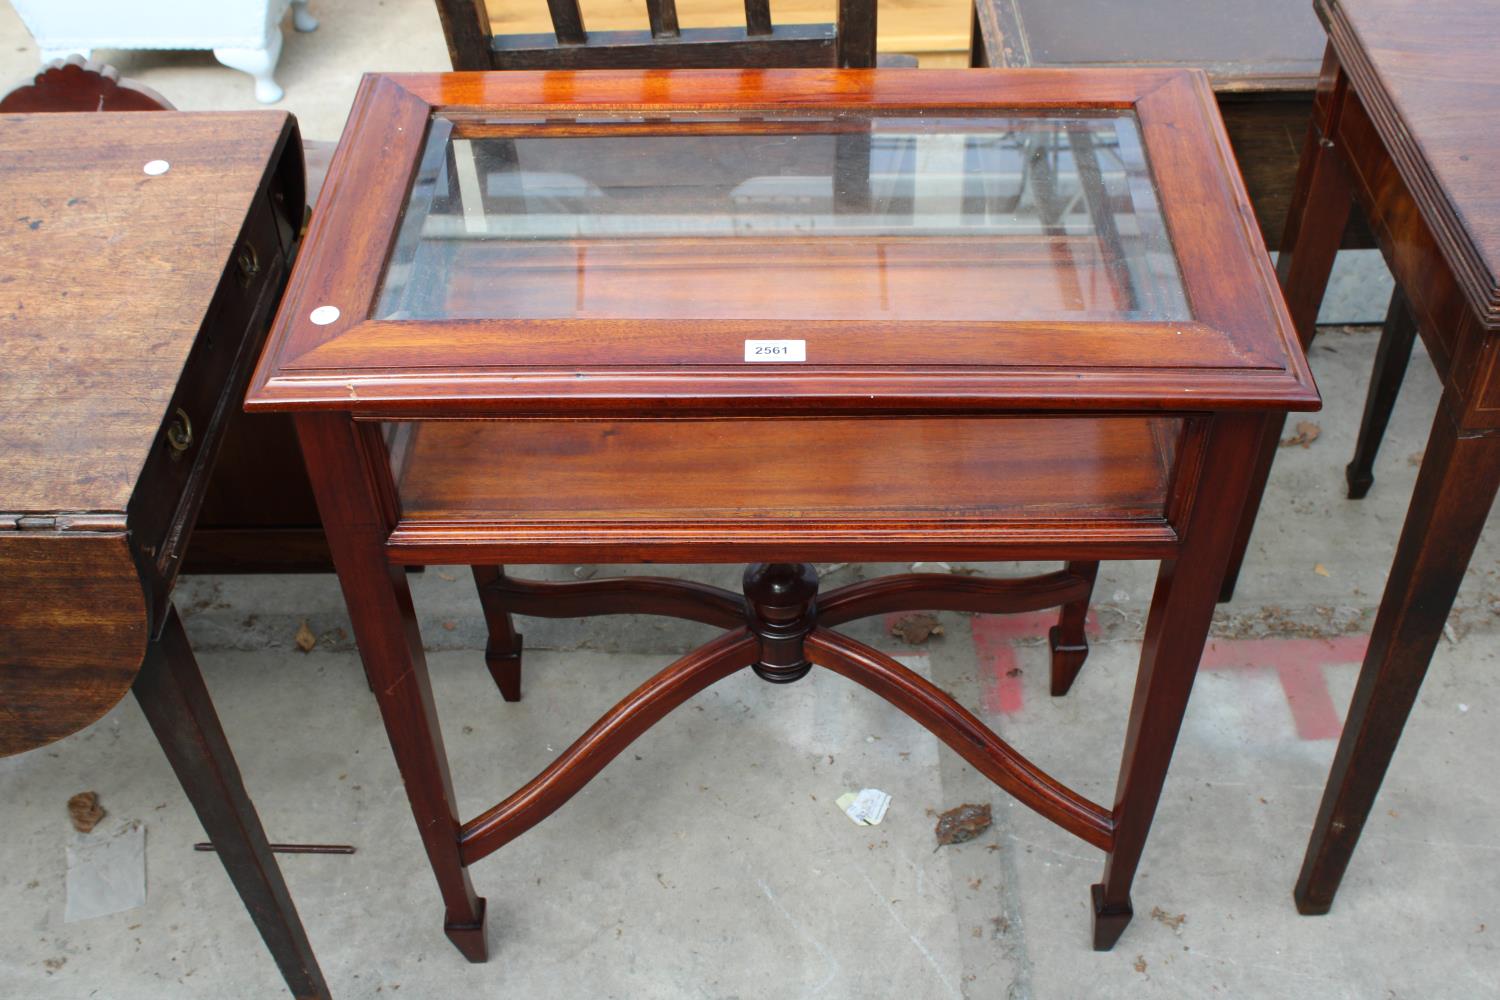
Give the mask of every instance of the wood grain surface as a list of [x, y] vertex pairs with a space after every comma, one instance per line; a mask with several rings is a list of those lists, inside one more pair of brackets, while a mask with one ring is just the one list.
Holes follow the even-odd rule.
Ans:
[[1500, 6], [1480, 0], [1435, 0], [1415, 5], [1402, 0], [1319, 0], [1317, 6], [1342, 65], [1463, 291], [1469, 305], [1489, 330], [1500, 330], [1500, 116], [1500, 71], [1496, 64], [1495, 45], [1500, 36]]
[[[1182, 421], [1177, 418], [1002, 418], [765, 420], [429, 422], [417, 425], [400, 485], [403, 522], [491, 517], [560, 521], [619, 519], [662, 522], [708, 517], [793, 518], [825, 515], [895, 519], [917, 516], [1162, 519]], [[862, 446], [872, 437], [883, 442], [877, 451]], [[744, 491], [727, 488], [735, 479], [747, 483]]]
[[0, 531], [0, 757], [20, 752], [75, 732], [99, 718], [128, 692], [146, 650], [150, 626], [145, 597], [124, 533], [73, 532], [69, 538], [50, 532]]
[[[869, 399], [892, 409], [1081, 409], [1098, 406], [1189, 409], [1317, 407], [1316, 393], [1282, 302], [1205, 76], [1178, 70], [853, 71], [786, 70], [556, 73], [461, 73], [369, 77], [363, 86], [246, 404], [252, 409], [342, 408], [362, 415], [516, 413], [640, 412], [640, 405], [728, 412], [777, 406], [785, 413], [868, 407]], [[522, 321], [489, 319], [464, 323], [372, 321], [381, 277], [376, 263], [387, 259], [425, 140], [422, 122], [449, 115], [472, 121], [488, 111], [566, 117], [600, 112], [659, 116], [710, 108], [860, 115], [900, 110], [1028, 112], [1107, 108], [1134, 109], [1193, 316], [1181, 323], [1092, 322], [1064, 332], [996, 318], [953, 325], [924, 318], [879, 325], [865, 318], [839, 319], [812, 341], [805, 323], [756, 319], [698, 322], [686, 331], [662, 321], [564, 322], [565, 329], [540, 331]], [[742, 340], [809, 337], [808, 365], [746, 366]], [[670, 367], [633, 351], [636, 337], [672, 354]], [[682, 285], [715, 297], [722, 289], [684, 274]], [[312, 323], [312, 310], [328, 305], [339, 310], [331, 324]], [[933, 238], [928, 252], [951, 255], [953, 240]]]
[[1029, 545], [1052, 553], [1107, 552], [1114, 558], [1150, 558], [1173, 549], [1182, 486], [1173, 480], [1178, 451], [1195, 455], [1194, 434], [1181, 441], [1183, 419], [1160, 417], [1093, 417], [759, 420], [744, 416], [719, 420], [429, 422], [416, 425], [399, 479], [401, 518], [388, 543], [388, 558], [405, 563], [437, 563], [453, 555], [467, 562], [565, 562], [585, 552], [596, 562], [747, 562], [791, 552], [798, 559], [941, 559], [959, 552], [1016, 552]]
[[[161, 111], [151, 115], [62, 114], [0, 117], [0, 416], [8, 464], [0, 488], [0, 514], [42, 511], [124, 511], [164, 421], [181, 373], [287, 118], [274, 113], [204, 116]], [[170, 163], [167, 173], [149, 177], [142, 168], [155, 159]], [[209, 123], [189, 131], [180, 124], [196, 118]]]
[[1099, 322], [1127, 317], [1133, 305], [1128, 288], [1111, 279], [1124, 265], [1117, 254], [1095, 237], [1008, 236], [980, 239], [949, 235], [938, 239], [890, 235], [822, 238], [656, 239], [477, 241], [458, 245], [445, 275], [422, 275], [432, 284], [446, 280], [450, 295], [440, 308], [446, 318], [649, 319], [812, 321], [984, 321], [994, 317]]

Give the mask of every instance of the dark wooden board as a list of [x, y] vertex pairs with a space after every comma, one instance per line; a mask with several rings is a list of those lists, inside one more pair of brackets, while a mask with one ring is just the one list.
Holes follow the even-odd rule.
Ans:
[[[62, 114], [0, 117], [0, 415], [8, 464], [0, 491], [0, 519], [11, 513], [124, 511], [168, 413], [168, 405], [286, 124], [288, 116], [269, 112], [209, 116], [161, 111], [150, 115]], [[147, 176], [142, 168], [155, 159], [171, 164], [165, 175]]]
[[73, 532], [70, 538], [49, 532], [0, 531], [0, 758], [56, 740], [93, 722], [117, 703], [129, 689], [146, 651], [149, 627], [145, 598], [124, 533]]
[[1496, 63], [1495, 45], [1500, 36], [1500, 5], [1479, 0], [1435, 0], [1415, 5], [1402, 0], [1319, 0], [1318, 12], [1328, 27], [1329, 37], [1366, 110], [1474, 312], [1489, 330], [1500, 330], [1500, 116], [1500, 70]]

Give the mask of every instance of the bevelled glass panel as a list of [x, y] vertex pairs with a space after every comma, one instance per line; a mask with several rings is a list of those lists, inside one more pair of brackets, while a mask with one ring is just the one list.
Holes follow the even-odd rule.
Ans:
[[698, 319], [711, 320], [1182, 321], [1190, 315], [1136, 119], [1127, 110], [1043, 115], [992, 113], [685, 114], [434, 120], [383, 280], [376, 319]]

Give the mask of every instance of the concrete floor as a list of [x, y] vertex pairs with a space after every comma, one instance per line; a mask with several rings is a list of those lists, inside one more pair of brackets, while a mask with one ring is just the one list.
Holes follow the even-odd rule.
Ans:
[[[333, 578], [185, 578], [176, 595], [247, 782], [273, 840], [353, 843], [354, 857], [282, 857], [283, 869], [335, 995], [570, 997], [1487, 997], [1500, 995], [1500, 789], [1495, 635], [1500, 631], [1499, 531], [1481, 544], [1377, 808], [1331, 915], [1299, 918], [1289, 896], [1437, 401], [1437, 380], [1419, 351], [1392, 423], [1369, 499], [1350, 503], [1341, 488], [1376, 339], [1369, 330], [1329, 330], [1315, 346], [1312, 362], [1327, 401], [1316, 442], [1281, 451], [1237, 599], [1221, 610], [1134, 893], [1137, 918], [1111, 954], [1088, 950], [1088, 885], [1098, 878], [1102, 856], [1009, 801], [904, 715], [831, 674], [779, 689], [739, 675], [706, 692], [645, 736], [555, 816], [472, 870], [490, 905], [491, 962], [468, 966], [441, 936], [439, 904], [381, 727], [353, 650]], [[202, 833], [135, 704], [128, 699], [95, 726], [58, 744], [0, 762], [0, 998], [276, 997], [282, 984], [215, 858], [190, 850]], [[525, 702], [504, 705], [482, 667], [483, 625], [464, 569], [434, 567], [413, 582], [463, 814], [473, 815], [537, 772], [628, 689], [711, 633], [703, 627], [636, 618], [521, 622], [529, 644]], [[1043, 617], [943, 616], [946, 633], [917, 648], [899, 643], [875, 621], [852, 629], [930, 676], [1041, 765], [1098, 801], [1110, 798], [1154, 565], [1117, 562], [1101, 572], [1094, 651], [1071, 696], [1047, 697]], [[280, 78], [308, 136], [335, 137], [361, 67], [440, 69], [446, 59], [431, 6], [418, 0], [322, 3], [318, 34], [288, 37]], [[137, 819], [147, 826], [147, 905], [111, 916], [64, 924], [65, 800], [86, 788], [99, 791], [110, 825]], [[107, 54], [185, 108], [253, 106], [248, 80], [198, 54]], [[935, 850], [930, 813], [966, 802], [993, 802], [996, 824], [976, 842]], [[0, 9], [0, 79], [33, 72], [35, 52], [13, 13]], [[855, 827], [832, 801], [866, 785], [890, 791], [894, 803], [881, 827]], [[1353, 306], [1380, 313], [1378, 278], [1344, 286]], [[831, 587], [890, 567], [825, 567]], [[696, 567], [688, 574], [733, 587], [737, 567]], [[320, 639], [312, 653], [297, 652], [292, 638], [304, 620]], [[593, 566], [534, 570], [556, 579], [590, 575]]]

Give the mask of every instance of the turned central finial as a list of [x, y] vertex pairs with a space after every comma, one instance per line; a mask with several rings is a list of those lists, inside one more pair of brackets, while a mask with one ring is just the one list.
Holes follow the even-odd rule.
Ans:
[[759, 676], [774, 683], [787, 683], [804, 677], [811, 667], [804, 654], [803, 639], [816, 626], [818, 576], [812, 564], [758, 563], [747, 566], [744, 577], [747, 621], [750, 629], [761, 639], [760, 660], [751, 666]]

